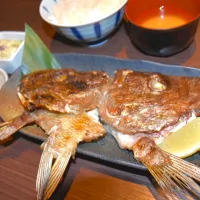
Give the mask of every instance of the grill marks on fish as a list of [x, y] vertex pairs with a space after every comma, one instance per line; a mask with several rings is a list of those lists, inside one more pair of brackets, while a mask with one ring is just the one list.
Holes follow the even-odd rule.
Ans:
[[31, 74], [26, 75], [21, 81], [21, 83], [18, 89], [18, 96], [25, 107], [30, 110], [33, 110], [37, 108], [46, 108], [49, 110], [56, 111], [64, 113], [76, 113], [80, 111], [80, 110], [85, 111], [91, 110], [97, 107], [99, 102], [107, 88], [109, 84], [109, 78], [107, 74], [103, 71], [94, 71], [84, 72], [78, 71], [71, 69], [61, 69], [59, 70], [44, 70], [35, 72]]
[[199, 103], [197, 101], [197, 97], [199, 94], [200, 86], [197, 86], [199, 82], [199, 78], [173, 77], [148, 73], [136, 72], [129, 70], [118, 70], [115, 74], [114, 81], [107, 94], [103, 98], [103, 102], [100, 106], [100, 113], [103, 119], [105, 119], [108, 124], [112, 124], [116, 129], [124, 133], [129, 134], [143, 133], [150, 134], [161, 131], [167, 127], [176, 125], [179, 121], [180, 117], [185, 116], [189, 118], [192, 112], [198, 110]]
[[69, 84], [71, 84], [71, 88], [73, 88], [73, 87], [78, 89], [79, 90], [83, 91], [84, 90], [87, 88], [87, 84], [85, 82], [81, 81], [80, 82], [76, 81], [71, 83]]

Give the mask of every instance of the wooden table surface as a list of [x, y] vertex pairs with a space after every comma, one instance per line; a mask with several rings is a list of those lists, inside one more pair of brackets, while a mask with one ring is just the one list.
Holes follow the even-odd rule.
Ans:
[[[123, 58], [138, 59], [143, 59], [170, 64], [176, 64], [200, 68], [200, 28], [198, 28], [196, 39], [188, 49], [174, 56], [166, 58], [158, 58], [145, 55], [137, 50], [130, 42], [124, 30], [123, 26], [110, 38], [106, 44], [100, 47], [94, 48], [79, 47], [74, 45], [66, 39], [57, 34], [51, 26], [42, 21], [39, 14], [39, 8], [40, 0], [1, 0], [0, 13], [0, 31], [10, 30], [15, 31], [23, 31], [25, 23], [29, 24], [38, 34], [50, 50], [55, 53], [61, 53], [76, 52], [81, 53], [106, 55]], [[51, 199], [62, 200], [95, 200], [105, 199], [116, 200], [146, 200], [161, 199], [158, 190], [155, 190], [156, 186], [153, 179], [149, 176], [148, 172], [143, 172], [124, 168], [107, 163], [106, 165], [102, 164], [98, 161], [92, 161], [88, 158], [77, 155], [76, 159], [70, 163], [63, 180], [54, 194]], [[32, 200], [36, 199], [35, 184], [36, 176], [41, 152], [38, 141], [34, 141], [22, 136], [18, 133], [7, 145], [0, 145], [0, 200]]]

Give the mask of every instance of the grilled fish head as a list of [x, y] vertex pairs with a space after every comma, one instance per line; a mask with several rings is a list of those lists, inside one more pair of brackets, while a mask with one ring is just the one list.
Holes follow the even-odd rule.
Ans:
[[191, 118], [199, 106], [198, 105], [197, 97], [200, 97], [199, 88], [199, 78], [189, 78], [183, 77], [167, 76], [155, 73], [146, 73], [127, 70], [117, 70], [115, 74], [113, 82], [108, 92], [101, 101], [100, 109], [100, 114], [103, 120], [108, 124], [113, 126], [117, 130], [127, 134], [135, 134], [139, 133], [150, 134], [157, 133], [158, 135], [162, 131], [166, 130], [167, 132], [175, 126]]
[[106, 91], [110, 81], [109, 76], [103, 71], [93, 71], [85, 72], [77, 71], [73, 69], [53, 69], [51, 70], [43, 70], [32, 73], [25, 76], [21, 81], [21, 83], [18, 88], [18, 96], [20, 100], [24, 107], [31, 111], [37, 109], [45, 108], [51, 111], [55, 111], [63, 113], [76, 113], [82, 111], [87, 111], [96, 108], [105, 91]]
[[114, 80], [109, 90], [102, 100], [99, 110], [102, 119], [106, 124], [107, 129], [117, 141], [120, 148], [125, 149], [132, 150], [135, 158], [146, 166], [149, 171], [163, 190], [163, 195], [168, 199], [189, 199], [191, 193], [198, 197], [200, 193], [200, 186], [193, 180], [200, 181], [200, 168], [188, 162], [161, 150], [155, 143], [168, 136], [169, 132], [192, 117], [198, 116], [200, 106], [199, 105], [200, 89], [199, 78], [191, 78], [167, 76], [155, 73], [148, 73], [136, 72], [129, 70], [118, 70], [115, 74]]

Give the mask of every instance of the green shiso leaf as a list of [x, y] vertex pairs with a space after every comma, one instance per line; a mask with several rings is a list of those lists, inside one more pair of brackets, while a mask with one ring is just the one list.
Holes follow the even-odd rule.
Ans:
[[23, 66], [22, 70], [24, 75], [25, 74], [30, 73], [36, 71], [44, 69], [56, 69], [60, 68], [60, 64], [58, 62], [38, 36], [29, 25], [26, 24], [25, 27], [25, 34], [24, 49], [22, 62]]

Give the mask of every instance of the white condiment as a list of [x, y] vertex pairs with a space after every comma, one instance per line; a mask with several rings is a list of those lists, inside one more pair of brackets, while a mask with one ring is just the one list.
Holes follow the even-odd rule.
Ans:
[[12, 57], [15, 53], [19, 47], [22, 42], [23, 41], [18, 40], [2, 39], [0, 39], [0, 59], [8, 59], [12, 58]]
[[102, 19], [110, 14], [118, 8], [124, 1], [125, 0], [86, 0], [88, 1], [82, 0], [60, 0], [56, 5], [54, 8], [54, 14], [57, 21], [57, 23], [70, 26], [81, 25], [94, 22]]

